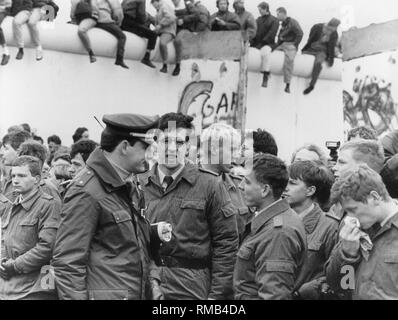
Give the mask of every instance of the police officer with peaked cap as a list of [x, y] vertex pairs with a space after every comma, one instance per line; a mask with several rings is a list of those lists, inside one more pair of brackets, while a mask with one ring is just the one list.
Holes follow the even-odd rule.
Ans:
[[159, 118], [130, 114], [115, 114], [102, 117], [106, 127], [102, 133], [100, 145], [89, 157], [86, 167], [76, 177], [66, 193], [54, 253], [53, 263], [59, 299], [96, 299], [105, 300], [150, 299], [152, 295], [147, 279], [152, 256], [159, 246], [160, 238], [171, 236], [171, 231], [165, 223], [151, 226], [144, 217], [142, 210], [133, 200], [134, 186], [131, 178], [132, 174], [144, 173], [148, 168], [145, 153], [150, 142], [146, 135], [149, 130], [156, 127]]

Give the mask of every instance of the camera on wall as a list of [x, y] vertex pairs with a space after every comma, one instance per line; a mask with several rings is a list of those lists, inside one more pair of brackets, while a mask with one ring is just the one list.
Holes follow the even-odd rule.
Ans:
[[332, 162], [336, 163], [338, 158], [338, 154], [337, 150], [339, 149], [341, 144], [340, 141], [327, 141], [326, 144], [326, 148], [329, 149], [330, 153], [329, 155], [331, 159]]

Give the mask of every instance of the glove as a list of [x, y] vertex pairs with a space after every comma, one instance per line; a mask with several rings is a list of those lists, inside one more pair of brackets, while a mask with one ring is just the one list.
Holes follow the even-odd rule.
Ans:
[[324, 277], [320, 277], [322, 278], [319, 278], [303, 284], [298, 291], [300, 298], [304, 300], [319, 300], [319, 299], [321, 295], [321, 289], [322, 283], [326, 282], [326, 278]]
[[1, 263], [0, 272], [0, 277], [5, 280], [8, 280], [14, 276], [18, 274], [17, 273], [15, 269], [15, 261], [11, 259], [7, 260], [8, 259], [3, 259]]
[[150, 279], [150, 283], [152, 295], [152, 299], [155, 300], [165, 300], [164, 296], [161, 290], [159, 281], [155, 279]]

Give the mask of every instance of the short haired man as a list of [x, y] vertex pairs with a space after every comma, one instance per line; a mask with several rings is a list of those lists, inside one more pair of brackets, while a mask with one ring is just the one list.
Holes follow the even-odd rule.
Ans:
[[62, 143], [61, 139], [56, 135], [52, 135], [47, 138], [47, 142], [50, 154], [50, 155], [54, 155], [57, 150], [58, 150]]
[[330, 68], [334, 65], [335, 49], [338, 39], [337, 29], [340, 24], [340, 20], [333, 18], [327, 23], [323, 23], [315, 24], [311, 29], [308, 41], [306, 45], [301, 51], [305, 54], [315, 55], [314, 63], [312, 71], [311, 81], [309, 87], [305, 89], [303, 93], [306, 95], [310, 93], [314, 88], [317, 81], [322, 70], [322, 65], [326, 60]]
[[377, 140], [377, 135], [376, 131], [366, 126], [361, 126], [354, 128], [349, 131], [347, 137], [347, 141], [364, 140]]
[[54, 154], [54, 155], [49, 172], [49, 176], [47, 180], [58, 192], [62, 199], [72, 177], [69, 172], [71, 165], [71, 161], [70, 156], [68, 151], [66, 152], [60, 149]]
[[94, 150], [98, 147], [97, 143], [91, 140], [81, 140], [72, 145], [70, 155], [71, 161], [71, 165], [69, 169], [69, 173], [73, 179], [83, 168], [84, 168], [89, 157]]
[[151, 270], [151, 276], [159, 282], [165, 299], [192, 299], [196, 300], [215, 299], [226, 299], [232, 295], [232, 280], [233, 266], [238, 245], [238, 236], [236, 220], [236, 209], [232, 206], [230, 198], [223, 184], [217, 174], [196, 166], [185, 159], [190, 147], [190, 140], [193, 118], [183, 114], [169, 113], [161, 117], [158, 128], [158, 163], [147, 173], [140, 177], [146, 200], [148, 204], [147, 216], [150, 222], [168, 221], [173, 224], [173, 240], [160, 248], [160, 258], [157, 262], [157, 266]]
[[291, 299], [293, 290], [306, 256], [306, 235], [301, 219], [289, 206], [286, 200], [280, 199], [288, 182], [288, 172], [284, 163], [274, 155], [265, 154], [255, 157], [253, 167], [249, 174], [245, 176], [241, 186], [246, 203], [250, 207], [257, 207], [256, 215], [247, 226], [243, 237], [243, 241], [238, 252], [234, 273], [234, 279], [235, 299], [239, 300], [250, 299], [276, 300], [285, 299]]
[[251, 41], [255, 38], [257, 31], [257, 26], [256, 21], [254, 18], [253, 14], [246, 10], [245, 7], [245, 1], [243, 0], [234, 0], [233, 5], [234, 10], [240, 21], [241, 29], [243, 33], [245, 42], [246, 41]]
[[49, 265], [52, 255], [60, 214], [60, 203], [50, 196], [42, 192], [40, 187], [41, 175], [41, 167], [39, 159], [29, 156], [21, 156], [16, 159], [12, 168], [12, 182], [15, 190], [18, 194], [18, 198], [13, 203], [0, 194], [0, 214], [2, 225], [2, 240], [1, 245], [2, 259], [0, 269], [0, 300], [20, 299], [25, 300], [31, 300], [56, 299], [55, 289], [48, 286], [43, 286], [43, 276], [49, 276]]
[[339, 220], [332, 216], [324, 213], [319, 205], [329, 201], [330, 191], [334, 181], [333, 173], [324, 166], [311, 161], [300, 161], [292, 164], [289, 168], [289, 181], [283, 196], [288, 202], [292, 209], [299, 215], [303, 222], [306, 231], [308, 248], [306, 261], [296, 282], [294, 296], [298, 299], [319, 299], [321, 295], [327, 293], [322, 291], [322, 287], [326, 282], [326, 280], [323, 268], [336, 242], [339, 223]]
[[239, 17], [234, 13], [229, 11], [229, 0], [217, 0], [216, 5], [219, 11], [215, 13], [210, 17], [210, 23], [211, 31], [225, 31], [240, 30], [241, 26]]
[[237, 222], [239, 235], [242, 236], [247, 222], [252, 218], [253, 214], [246, 205], [243, 196], [242, 192], [239, 187], [243, 177], [231, 174], [232, 165], [239, 156], [241, 144], [241, 138], [236, 129], [228, 125], [220, 123], [216, 123], [205, 129], [202, 133], [200, 138], [201, 146], [200, 150], [201, 156], [201, 167], [218, 175], [226, 188], [231, 198], [233, 204], [237, 210]]
[[299, 24], [296, 20], [292, 18], [287, 16], [287, 11], [284, 7], [277, 8], [277, 18], [282, 24], [279, 34], [277, 43], [274, 47], [274, 49], [283, 51], [285, 55], [283, 68], [285, 87], [285, 92], [290, 94], [290, 84], [293, 72], [294, 66], [294, 62], [298, 49], [298, 47], [303, 37], [303, 32]]
[[147, 18], [146, 7], [146, 0], [123, 0], [122, 5], [124, 16], [123, 21], [121, 26], [122, 30], [133, 33], [140, 37], [146, 38], [148, 41], [145, 55], [141, 61], [144, 64], [152, 68], [156, 68], [150, 60], [150, 55], [151, 51], [155, 49], [157, 38], [157, 33], [145, 26]]
[[[338, 159], [335, 166], [332, 169], [337, 180], [345, 172], [350, 170], [358, 164], [365, 164], [378, 173], [380, 173], [384, 164], [384, 155], [382, 146], [377, 141], [369, 140], [355, 140], [357, 141], [348, 142], [340, 148]], [[345, 214], [339, 203], [337, 203], [331, 207], [330, 212], [337, 217], [343, 218]]]
[[278, 147], [274, 138], [272, 134], [263, 129], [259, 129], [256, 131], [254, 131], [247, 135], [243, 147], [246, 158], [250, 158], [260, 154], [265, 154], [267, 153], [276, 156], [278, 155]]
[[182, 57], [183, 42], [184, 34], [188, 33], [192, 33], [203, 32], [210, 30], [210, 14], [208, 10], [200, 1], [196, 0], [184, 0], [185, 4], [185, 10], [176, 10], [177, 20], [177, 34], [174, 43], [176, 54], [176, 66], [173, 72], [173, 76], [178, 76], [180, 73], [180, 66]]
[[[389, 195], [378, 173], [371, 169], [367, 165], [361, 164], [345, 173], [337, 180], [332, 189], [332, 200], [341, 204], [348, 216], [340, 232], [340, 241], [333, 251], [329, 260], [326, 265], [326, 271], [327, 281], [335, 291], [344, 291], [342, 285], [350, 284], [354, 299], [369, 300], [393, 300], [398, 299], [398, 288], [396, 281], [398, 274], [396, 250], [398, 246], [398, 204]], [[371, 237], [365, 233], [372, 228], [373, 230]], [[356, 278], [347, 278], [351, 276]]]
[[152, 255], [159, 246], [159, 237], [171, 236], [171, 230], [160, 224], [151, 228], [144, 216], [145, 206], [141, 206], [140, 200], [135, 197], [140, 191], [132, 181], [131, 175], [145, 172], [147, 168], [145, 153], [150, 142], [145, 138], [147, 131], [155, 127], [159, 118], [128, 114], [117, 114], [102, 117], [106, 127], [102, 133], [100, 147], [92, 153], [87, 161], [87, 165], [69, 187], [65, 195], [60, 224], [55, 245], [53, 262], [59, 299], [85, 300], [89, 299], [102, 300], [119, 300], [153, 298], [149, 290], [148, 273]]
[[277, 18], [273, 16], [270, 12], [269, 4], [266, 2], [262, 2], [258, 5], [258, 9], [261, 16], [257, 18], [257, 31], [256, 35], [251, 44], [254, 47], [260, 50], [262, 63], [261, 66], [261, 71], [263, 75], [262, 87], [267, 87], [270, 74], [270, 56], [272, 49], [275, 44], [275, 40], [279, 26], [279, 22]]
[[299, 148], [293, 153], [291, 163], [293, 163], [297, 161], [319, 161], [324, 164], [327, 165], [327, 161], [328, 161], [327, 157], [323, 150], [318, 146], [314, 144], [306, 144]]

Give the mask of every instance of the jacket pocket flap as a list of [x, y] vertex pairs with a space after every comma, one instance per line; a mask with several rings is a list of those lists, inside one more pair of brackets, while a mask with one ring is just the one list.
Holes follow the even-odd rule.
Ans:
[[252, 254], [252, 249], [247, 247], [241, 247], [238, 252], [237, 255], [240, 258], [244, 260], [249, 260]]
[[315, 251], [319, 251], [322, 244], [318, 242], [314, 242], [316, 243], [308, 243], [308, 249], [311, 250]]
[[205, 208], [205, 201], [203, 200], [183, 200], [181, 204], [181, 209], [191, 209], [204, 210]]
[[398, 263], [398, 254], [394, 254], [396, 255], [388, 255], [384, 257], [384, 262], [387, 263]]
[[38, 218], [31, 218], [23, 220], [18, 224], [21, 226], [33, 226], [37, 224], [38, 220]]
[[267, 261], [266, 264], [266, 271], [269, 272], [277, 272], [294, 273], [294, 267], [292, 262], [286, 261], [282, 261], [276, 260], [274, 261]]
[[113, 211], [112, 214], [114, 218], [116, 223], [121, 223], [127, 221], [132, 220], [132, 218], [128, 212], [124, 210], [119, 210], [117, 211]]

